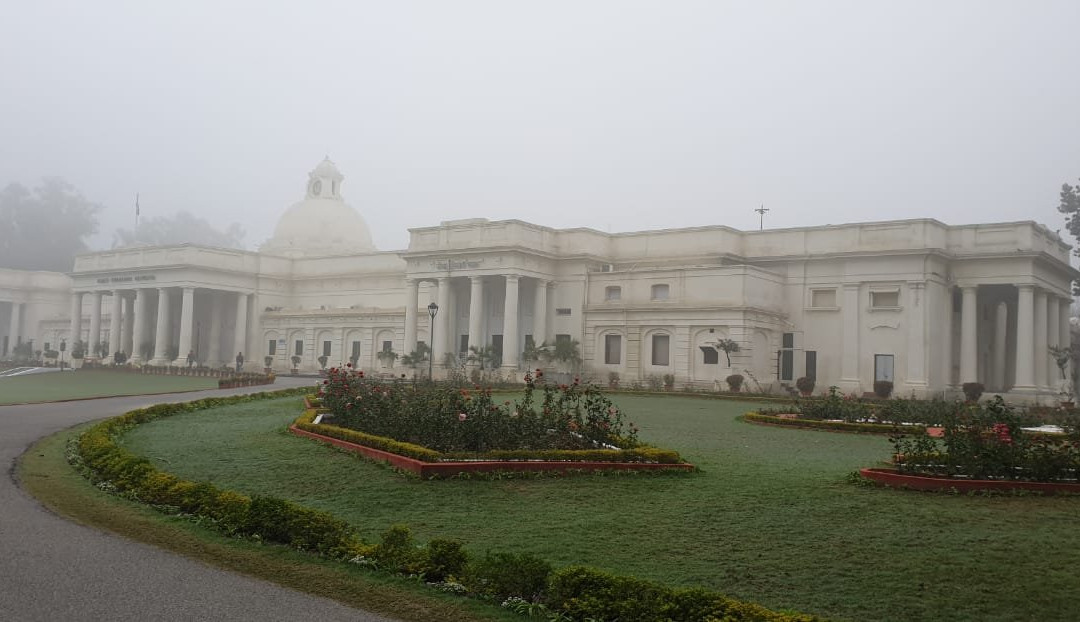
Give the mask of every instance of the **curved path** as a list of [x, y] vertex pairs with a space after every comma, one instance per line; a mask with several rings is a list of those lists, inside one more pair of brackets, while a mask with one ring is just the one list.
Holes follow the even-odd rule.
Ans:
[[72, 402], [0, 407], [0, 463], [5, 471], [0, 481], [0, 621], [58, 620], [259, 620], [382, 621], [386, 618], [249, 577], [214, 568], [164, 550], [72, 523], [50, 512], [17, 486], [14, 480], [14, 461], [36, 440], [76, 424], [161, 402], [190, 400], [208, 396], [244, 393], [311, 383], [310, 379], [279, 378], [275, 386], [151, 396], [120, 397]]

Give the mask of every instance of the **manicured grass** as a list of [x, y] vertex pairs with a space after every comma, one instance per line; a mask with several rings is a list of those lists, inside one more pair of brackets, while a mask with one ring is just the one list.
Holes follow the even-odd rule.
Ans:
[[43, 402], [100, 397], [192, 391], [217, 388], [218, 378], [153, 375], [95, 370], [77, 370], [73, 372], [35, 374], [12, 377], [0, 377], [0, 405]]
[[532, 552], [560, 565], [580, 563], [675, 584], [705, 586], [776, 609], [794, 609], [846, 620], [1071, 620], [1080, 607], [1076, 568], [1080, 568], [1080, 498], [951, 496], [864, 487], [847, 483], [848, 474], [860, 467], [876, 465], [890, 453], [886, 438], [756, 426], [736, 420], [751, 404], [684, 397], [615, 396], [619, 405], [640, 428], [643, 441], [676, 450], [703, 470], [696, 474], [492, 480], [419, 481], [283, 431], [299, 411], [300, 399], [248, 404], [167, 418], [136, 428], [125, 440], [131, 450], [152, 457], [166, 470], [251, 494], [274, 494], [331, 512], [354, 523], [372, 540], [391, 523], [410, 524], [420, 539], [450, 537], [463, 539], [474, 553], [495, 549]]
[[382, 613], [395, 619], [419, 622], [441, 621], [458, 622], [521, 620], [517, 616], [495, 606], [478, 601], [439, 593], [411, 580], [319, 558], [284, 547], [228, 538], [187, 520], [162, 514], [144, 505], [101, 492], [71, 468], [63, 458], [66, 441], [88, 425], [47, 437], [32, 447], [20, 458], [16, 473], [22, 487], [53, 511], [84, 524], [109, 531], [234, 571], [277, 583], [286, 587], [337, 600], [347, 605]]

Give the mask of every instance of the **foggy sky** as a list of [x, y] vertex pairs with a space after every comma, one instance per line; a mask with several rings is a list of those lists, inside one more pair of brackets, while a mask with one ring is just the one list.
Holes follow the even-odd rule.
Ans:
[[327, 154], [345, 174], [344, 198], [364, 215], [381, 250], [405, 248], [409, 229], [458, 218], [517, 218], [549, 226], [621, 231], [717, 224], [756, 230], [758, 204], [770, 208], [766, 228], [930, 216], [952, 224], [1032, 219], [1063, 229], [1057, 206], [1060, 185], [1080, 178], [1080, 1], [1030, 2], [692, 2], [686, 1], [450, 2], [56, 2], [5, 2], [0, 52], [0, 185], [60, 175], [106, 207], [94, 247], [108, 247], [114, 228], [131, 226], [136, 191], [145, 217], [186, 209], [222, 227], [235, 220], [244, 225], [249, 249], [268, 239], [281, 212], [303, 197], [308, 172]]

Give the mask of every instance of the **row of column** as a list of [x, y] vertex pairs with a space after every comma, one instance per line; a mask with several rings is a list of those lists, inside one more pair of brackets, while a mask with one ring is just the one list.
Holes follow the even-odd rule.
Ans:
[[[107, 293], [111, 295], [109, 350], [104, 360], [111, 363], [116, 352], [126, 352], [131, 363], [145, 362], [135, 337], [141, 338], [148, 332], [150, 311], [149, 297], [156, 289], [157, 303], [153, 359], [147, 362], [154, 365], [186, 365], [187, 353], [193, 350], [193, 332], [195, 317], [195, 287], [180, 288], [181, 302], [179, 339], [177, 357], [171, 361], [167, 356], [171, 331], [172, 287], [127, 289], [72, 293], [70, 334], [75, 338], [81, 335], [83, 296], [88, 292], [91, 297], [88, 358], [93, 358], [93, 348], [101, 339], [101, 310], [103, 298]], [[225, 302], [220, 295], [210, 297], [211, 313], [208, 360], [216, 363], [221, 360], [220, 345], [221, 329], [226, 311]], [[247, 334], [248, 293], [235, 293], [235, 324], [233, 348], [238, 352], [246, 352]]]
[[[522, 344], [519, 342], [520, 324], [520, 275], [505, 275], [505, 295], [503, 321], [502, 366], [517, 369]], [[450, 305], [451, 277], [441, 277], [434, 281], [437, 288], [436, 298], [439, 311], [435, 318], [432, 341], [432, 356], [434, 361], [441, 363], [447, 352], [453, 351], [453, 339], [450, 323]], [[470, 276], [469, 328], [469, 348], [480, 348], [485, 347], [483, 329], [483, 307], [486, 276]], [[417, 348], [417, 322], [419, 303], [419, 279], [409, 279], [407, 285], [405, 324], [405, 352], [412, 352]], [[538, 344], [547, 340], [547, 293], [551, 283], [547, 280], [533, 279], [535, 288], [533, 333]]]
[[[1033, 392], [1056, 385], [1052, 374], [1057, 373], [1049, 350], [1053, 347], [1068, 347], [1071, 340], [1069, 320], [1070, 299], [1055, 296], [1032, 285], [1018, 285], [1016, 328], [1015, 381], [1012, 390]], [[978, 382], [978, 336], [977, 286], [961, 286], [960, 383]], [[1008, 308], [1005, 302], [1001, 302], [995, 307], [993, 383], [999, 388], [1005, 387], [1005, 367]]]
[[26, 303], [22, 303], [11, 301], [11, 308], [10, 321], [8, 335], [8, 353], [12, 352], [15, 347], [21, 342], [21, 326], [22, 310]]

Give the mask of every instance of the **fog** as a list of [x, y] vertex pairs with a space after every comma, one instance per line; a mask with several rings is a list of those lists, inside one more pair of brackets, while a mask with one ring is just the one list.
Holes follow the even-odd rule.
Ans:
[[517, 218], [549, 226], [620, 231], [719, 224], [754, 230], [763, 203], [769, 228], [931, 216], [952, 224], [1033, 219], [1063, 229], [1057, 206], [1060, 184], [1080, 178], [1079, 2], [626, 2], [194, 2], [6, 2], [0, 44], [0, 184], [60, 175], [105, 207], [93, 246], [107, 248], [117, 227], [131, 227], [137, 192], [144, 217], [186, 210], [223, 228], [233, 221], [243, 224], [249, 249], [267, 239], [284, 208], [303, 197], [308, 172], [327, 154], [345, 174], [344, 196], [367, 220], [380, 250], [405, 248], [409, 229], [458, 218]]

